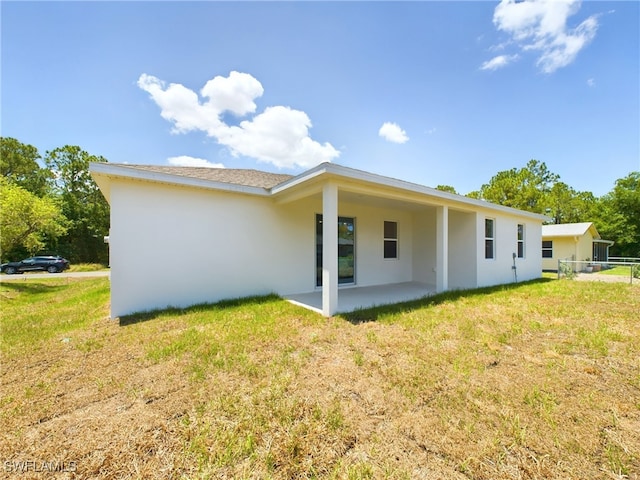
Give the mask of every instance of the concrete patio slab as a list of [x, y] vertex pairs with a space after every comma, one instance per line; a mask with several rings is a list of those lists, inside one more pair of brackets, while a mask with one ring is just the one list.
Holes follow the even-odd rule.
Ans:
[[[416, 282], [399, 283], [375, 286], [357, 287], [353, 286], [340, 288], [338, 294], [338, 312], [345, 313], [360, 309], [403, 302], [422, 298], [436, 293], [435, 285]], [[305, 293], [287, 295], [283, 297], [292, 303], [322, 314], [322, 292], [319, 288], [317, 291]]]

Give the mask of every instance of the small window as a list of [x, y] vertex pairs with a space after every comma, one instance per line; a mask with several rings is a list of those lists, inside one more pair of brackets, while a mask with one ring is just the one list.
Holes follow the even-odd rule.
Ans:
[[398, 243], [397, 222], [388, 221], [384, 221], [384, 259], [398, 259]]
[[517, 227], [517, 257], [520, 258], [524, 258], [524, 228], [525, 230], [524, 224], [518, 224]]
[[542, 258], [553, 258], [553, 242], [551, 241], [544, 241], [543, 239], [542, 244]]
[[485, 259], [493, 259], [495, 256], [495, 246], [494, 219], [485, 219]]

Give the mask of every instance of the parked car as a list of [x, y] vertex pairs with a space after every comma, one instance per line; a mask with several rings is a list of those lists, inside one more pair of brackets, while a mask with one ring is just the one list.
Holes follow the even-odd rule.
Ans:
[[29, 271], [46, 271], [50, 273], [56, 273], [61, 272], [69, 268], [69, 261], [59, 256], [34, 256], [18, 262], [9, 262], [0, 265], [0, 271], [7, 274], [23, 273]]

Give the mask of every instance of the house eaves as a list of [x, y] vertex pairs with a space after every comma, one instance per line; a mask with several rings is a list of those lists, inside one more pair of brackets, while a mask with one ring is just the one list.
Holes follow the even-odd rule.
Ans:
[[438, 190], [434, 188], [388, 177], [331, 163], [323, 163], [270, 189], [273, 195], [281, 194], [296, 187], [301, 186], [314, 180], [318, 180], [323, 178], [341, 180], [349, 180], [369, 185], [371, 189], [371, 194], [375, 195], [375, 189], [381, 187], [423, 196], [439, 203], [456, 205], [468, 209], [482, 209], [496, 211], [503, 213], [531, 218], [544, 222], [552, 220], [547, 216], [500, 205]]
[[226, 182], [190, 176], [182, 176], [175, 173], [165, 172], [131, 166], [120, 164], [113, 164], [96, 162], [90, 164], [90, 171], [92, 176], [103, 192], [106, 198], [109, 199], [110, 188], [109, 187], [110, 179], [117, 178], [132, 180], [146, 181], [188, 187], [231, 192], [261, 196], [270, 196], [271, 194], [268, 188], [257, 186]]
[[[401, 194], [425, 199], [432, 203], [455, 206], [465, 209], [494, 211], [517, 216], [531, 218], [543, 222], [551, 220], [546, 216], [442, 191], [429, 187], [327, 162], [318, 165], [294, 177], [251, 170], [235, 171], [239, 174], [232, 178], [227, 178], [223, 181], [195, 176], [179, 175], [180, 167], [168, 167], [99, 163], [90, 163], [90, 172], [107, 199], [109, 199], [110, 179], [119, 178], [160, 183], [267, 197], [271, 196], [278, 197], [298, 188], [305, 189], [306, 186], [332, 179], [339, 182], [349, 182], [366, 186], [371, 195], [375, 196], [381, 190], [393, 191]], [[251, 180], [253, 185], [241, 184], [250, 180], [241, 177], [243, 175], [266, 176]]]

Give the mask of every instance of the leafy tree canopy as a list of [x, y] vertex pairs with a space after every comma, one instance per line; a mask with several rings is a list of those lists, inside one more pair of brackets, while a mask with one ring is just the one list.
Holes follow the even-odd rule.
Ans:
[[457, 192], [455, 188], [451, 186], [447, 185], [437, 185], [436, 188], [437, 190], [455, 194], [457, 194]]
[[603, 238], [613, 240], [617, 243], [611, 249], [617, 256], [640, 257], [640, 172], [636, 171], [621, 179], [618, 179], [612, 191], [600, 199], [599, 209], [595, 218], [596, 227]]
[[93, 262], [107, 263], [107, 248], [103, 241], [103, 237], [109, 233], [109, 206], [89, 173], [89, 163], [94, 162], [107, 162], [104, 157], [92, 155], [78, 147], [68, 145], [46, 152], [44, 160], [46, 165], [54, 175], [54, 190], [61, 200], [63, 213], [70, 222], [67, 235], [61, 239], [58, 249], [72, 261]]
[[41, 167], [39, 163], [41, 157], [36, 147], [22, 143], [15, 139], [10, 137], [0, 137], [0, 174], [9, 182], [22, 187], [28, 191], [40, 197], [43, 196], [49, 192], [49, 183], [52, 178], [51, 172], [47, 169]]
[[610, 193], [598, 199], [590, 192], [579, 192], [560, 180], [559, 176], [549, 171], [545, 164], [536, 160], [530, 160], [524, 168], [501, 171], [479, 190], [469, 193], [469, 197], [546, 215], [555, 223], [594, 222], [602, 238], [616, 242], [611, 250], [612, 255], [636, 257], [640, 256], [640, 172], [631, 172], [627, 177], [617, 180], [614, 188]]
[[494, 203], [520, 209], [545, 214], [547, 207], [547, 197], [553, 186], [558, 181], [559, 176], [550, 172], [545, 163], [531, 159], [524, 168], [519, 169], [513, 168], [509, 170], [499, 172], [492, 178], [488, 184], [484, 184], [478, 192], [472, 192], [471, 197], [485, 200]]
[[67, 222], [55, 200], [48, 197], [41, 198], [2, 177], [0, 183], [2, 194], [0, 198], [0, 219], [2, 258], [7, 260], [11, 254], [20, 254], [24, 251], [32, 255], [45, 248], [48, 242], [52, 241], [65, 234]]

